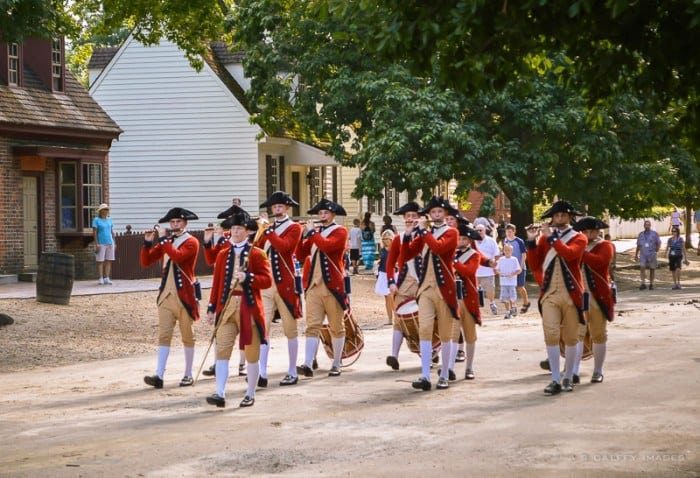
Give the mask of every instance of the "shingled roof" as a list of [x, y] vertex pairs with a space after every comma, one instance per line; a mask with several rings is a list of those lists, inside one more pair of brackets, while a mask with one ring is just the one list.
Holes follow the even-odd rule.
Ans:
[[93, 48], [93, 52], [88, 64], [88, 69], [104, 69], [108, 64], [119, 49], [119, 47], [97, 47]]
[[21, 87], [11, 87], [0, 84], [0, 125], [24, 126], [29, 127], [67, 128], [102, 134], [107, 134], [115, 138], [121, 133], [121, 129], [89, 95], [67, 69], [65, 76], [65, 93], [55, 93], [49, 90], [30, 68], [25, 65], [23, 72], [23, 83]]
[[241, 63], [245, 56], [245, 51], [231, 51], [226, 43], [219, 41], [210, 43], [211, 50], [214, 54], [221, 63], [225, 65], [235, 63]]

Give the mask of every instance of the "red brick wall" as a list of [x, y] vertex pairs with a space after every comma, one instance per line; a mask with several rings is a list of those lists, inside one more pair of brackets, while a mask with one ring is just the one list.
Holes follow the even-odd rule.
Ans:
[[23, 250], [23, 220], [22, 197], [22, 178], [19, 168], [19, 161], [13, 157], [9, 140], [0, 136], [0, 273], [16, 273], [22, 269], [24, 263]]

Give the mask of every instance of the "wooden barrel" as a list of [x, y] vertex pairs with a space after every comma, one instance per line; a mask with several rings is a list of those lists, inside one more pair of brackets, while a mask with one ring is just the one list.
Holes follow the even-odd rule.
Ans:
[[65, 305], [69, 304], [71, 294], [75, 275], [74, 256], [72, 255], [60, 253], [42, 253], [39, 261], [39, 265], [36, 282], [36, 297], [38, 302], [44, 302]]

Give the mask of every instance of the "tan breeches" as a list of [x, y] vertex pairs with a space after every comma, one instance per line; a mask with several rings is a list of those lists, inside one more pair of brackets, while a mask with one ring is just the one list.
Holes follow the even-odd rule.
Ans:
[[476, 327], [476, 323], [473, 317], [464, 304], [460, 299], [459, 304], [460, 321], [454, 321], [452, 336], [452, 340], [456, 343], [459, 339], [460, 332], [463, 330], [466, 343], [475, 343], [477, 339]]
[[306, 317], [307, 323], [306, 336], [311, 337], [319, 337], [321, 325], [323, 324], [324, 317], [327, 316], [332, 338], [340, 338], [345, 336], [345, 329], [343, 320], [344, 314], [343, 309], [334, 296], [328, 289], [325, 284], [321, 284], [313, 285], [307, 290], [305, 298], [306, 302]]
[[297, 322], [289, 311], [282, 298], [279, 294], [274, 286], [262, 291], [262, 297], [267, 330], [270, 330], [275, 311], [278, 311], [282, 319], [283, 332], [288, 339], [297, 338], [298, 334], [297, 326]]
[[193, 331], [193, 321], [182, 304], [177, 296], [173, 294], [169, 294], [159, 302], [158, 306], [159, 328], [159, 333], [158, 344], [161, 346], [170, 346], [176, 321], [179, 325], [182, 341], [184, 347], [194, 347], [195, 341]]
[[[607, 320], [602, 311], [595, 300], [591, 298], [589, 305], [587, 328], [590, 332], [591, 340], [593, 344], [605, 344], [607, 341]], [[583, 332], [583, 337], [579, 334], [579, 339], [582, 340], [586, 332], [586, 326], [582, 326]]]
[[542, 313], [542, 319], [545, 342], [547, 346], [558, 346], [560, 343], [560, 337], [563, 337], [564, 343], [569, 346], [577, 345], [579, 333], [578, 311], [568, 293], [554, 293], [544, 298], [541, 303]]
[[[240, 332], [240, 296], [232, 296], [221, 314], [219, 318], [220, 323], [216, 333], [216, 360], [230, 360], [235, 342]], [[255, 324], [251, 324], [252, 330], [252, 343], [244, 347], [244, 354], [247, 362], [252, 363], [259, 361], [260, 349], [260, 337], [258, 329]], [[251, 317], [250, 321], [255, 321]]]
[[447, 304], [444, 300], [439, 290], [433, 287], [429, 287], [422, 292], [418, 299], [419, 311], [419, 338], [421, 341], [426, 340], [432, 342], [435, 320], [438, 320], [438, 331], [441, 342], [449, 342], [452, 338], [452, 330], [455, 321]]

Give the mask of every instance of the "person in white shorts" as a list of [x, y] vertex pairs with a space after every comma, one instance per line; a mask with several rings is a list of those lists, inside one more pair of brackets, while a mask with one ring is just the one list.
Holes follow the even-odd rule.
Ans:
[[517, 277], [522, 271], [519, 260], [512, 255], [513, 251], [513, 247], [506, 243], [503, 248], [504, 257], [499, 258], [496, 267], [496, 271], [500, 278], [500, 301], [506, 306], [506, 312], [505, 319], [509, 319], [517, 315], [516, 300], [517, 302], [517, 294], [516, 290], [517, 284]]
[[486, 226], [482, 224], [477, 224], [474, 229], [480, 234], [483, 240], [476, 241], [477, 250], [490, 262], [490, 266], [486, 266], [480, 265], [477, 271], [476, 276], [480, 286], [483, 289], [488, 300], [491, 311], [494, 315], [498, 313], [498, 309], [495, 300], [495, 271], [493, 267], [500, 253], [498, 246], [495, 240], [487, 234]]
[[95, 253], [99, 280], [97, 284], [104, 285], [112, 285], [110, 277], [111, 273], [112, 263], [115, 259], [115, 245], [112, 220], [109, 214], [109, 206], [106, 204], [101, 204], [97, 209], [97, 216], [92, 220], [93, 236], [96, 246]]

